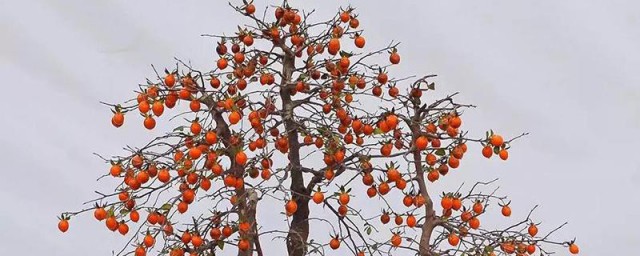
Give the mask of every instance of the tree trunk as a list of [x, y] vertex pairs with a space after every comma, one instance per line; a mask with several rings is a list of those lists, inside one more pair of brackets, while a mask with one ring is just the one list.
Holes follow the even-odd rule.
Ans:
[[[256, 211], [258, 199], [258, 195], [254, 189], [250, 189], [240, 188], [235, 191], [236, 195], [239, 200], [238, 209], [240, 219], [248, 222], [251, 226], [249, 233], [247, 236], [250, 246], [248, 250], [244, 251], [238, 250], [238, 256], [251, 256], [256, 248], [259, 256], [262, 256], [261, 248], [259, 248], [259, 243], [257, 234]], [[221, 112], [215, 110], [216, 104], [211, 95], [207, 95], [203, 100], [203, 102], [209, 109], [216, 123], [216, 132], [221, 139], [226, 148], [229, 148], [229, 143], [231, 136], [231, 131], [228, 125], [222, 116]], [[245, 170], [242, 166], [237, 165], [236, 163], [232, 162], [229, 170], [237, 177], [243, 177]], [[227, 150], [225, 153], [229, 158], [233, 159], [233, 156]]]
[[432, 233], [436, 223], [435, 216], [433, 216], [425, 218], [425, 222], [422, 227], [420, 240], [419, 247], [420, 256], [433, 256], [431, 249], [430, 241]]
[[[414, 166], [416, 170], [416, 179], [418, 183], [420, 191], [419, 192], [425, 199], [424, 209], [425, 211], [425, 220], [422, 227], [419, 245], [419, 252], [421, 256], [433, 256], [430, 243], [431, 235], [437, 223], [437, 218], [433, 206], [433, 201], [428, 192], [424, 176], [425, 176], [424, 170], [422, 164], [422, 159], [420, 151], [416, 150], [413, 153]], [[418, 104], [414, 104], [414, 116], [410, 125], [412, 133], [412, 140], [415, 141], [421, 134], [419, 123], [420, 125], [419, 119], [421, 115], [421, 111]]]
[[244, 192], [243, 199], [241, 202], [241, 206], [239, 210], [240, 214], [240, 218], [247, 221], [251, 225], [250, 234], [248, 234], [248, 238], [250, 246], [249, 250], [241, 251], [243, 250], [238, 250], [238, 256], [249, 256], [253, 255], [253, 251], [258, 251], [258, 255], [262, 255], [261, 249], [256, 247], [258, 243], [257, 229], [256, 216], [256, 211], [258, 200], [258, 196], [254, 189], [245, 189]]
[[298, 125], [294, 119], [294, 106], [291, 97], [290, 90], [293, 88], [292, 83], [292, 75], [295, 68], [295, 55], [287, 48], [283, 58], [283, 78], [280, 87], [280, 96], [282, 100], [283, 114], [282, 118], [287, 134], [290, 149], [288, 155], [289, 163], [288, 167], [291, 177], [291, 183], [290, 188], [292, 192], [292, 199], [296, 201], [298, 207], [296, 212], [293, 215], [289, 231], [286, 239], [288, 254], [290, 256], [302, 256], [306, 255], [307, 249], [307, 241], [309, 233], [309, 209], [308, 205], [309, 199], [309, 192], [305, 188], [303, 175], [300, 162], [300, 147], [298, 139]]
[[290, 256], [302, 256], [306, 255], [307, 250], [307, 246], [306, 242], [308, 238], [309, 232], [309, 224], [308, 220], [309, 212], [308, 201], [300, 196], [296, 201], [298, 204], [298, 208], [296, 212], [293, 216], [289, 232], [287, 238], [287, 249]]

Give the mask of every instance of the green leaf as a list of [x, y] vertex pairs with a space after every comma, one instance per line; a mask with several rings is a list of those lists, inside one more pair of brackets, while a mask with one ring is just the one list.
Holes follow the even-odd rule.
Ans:
[[382, 134], [382, 130], [379, 128], [375, 128], [373, 133], [376, 135]]
[[435, 83], [431, 82], [433, 83], [427, 84], [427, 88], [431, 90], [435, 90]]
[[183, 131], [185, 127], [186, 126], [179, 126], [175, 128], [174, 127], [173, 132], [179, 131]]
[[165, 205], [164, 203], [160, 209], [166, 211], [170, 210], [172, 206], [171, 204], [167, 203], [165, 203]]
[[484, 251], [487, 253], [493, 252], [494, 248], [492, 246], [488, 246], [484, 248]]
[[444, 156], [446, 153], [444, 149], [442, 148], [439, 149], [435, 151], [435, 155], [440, 156]]
[[369, 235], [370, 235], [372, 231], [372, 228], [369, 226], [367, 226], [365, 230], [368, 236]]
[[221, 250], [223, 249], [225, 244], [224, 241], [220, 240], [217, 241], [217, 245]]

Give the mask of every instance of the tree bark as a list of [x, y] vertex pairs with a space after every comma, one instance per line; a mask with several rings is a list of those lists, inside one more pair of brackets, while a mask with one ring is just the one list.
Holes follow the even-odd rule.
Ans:
[[[437, 218], [433, 206], [433, 202], [426, 188], [425, 175], [422, 163], [422, 156], [419, 150], [415, 150], [413, 153], [414, 166], [416, 170], [416, 179], [418, 182], [420, 193], [425, 199], [424, 209], [425, 211], [425, 220], [422, 227], [419, 245], [419, 252], [421, 256], [432, 256], [431, 243], [430, 245], [431, 236], [435, 227], [437, 224]], [[412, 140], [415, 141], [421, 135], [420, 126], [420, 118], [423, 111], [419, 108], [419, 104], [414, 104], [414, 115], [409, 124], [412, 134]]]
[[[238, 256], [251, 256], [257, 242], [258, 237], [257, 236], [256, 211], [258, 196], [255, 190], [251, 189], [240, 188], [235, 191], [236, 195], [239, 200], [238, 209], [240, 219], [248, 222], [251, 226], [250, 233], [247, 238], [250, 245], [249, 250], [244, 251], [238, 250]], [[234, 156], [228, 150], [230, 146], [231, 130], [222, 116], [222, 113], [216, 110], [216, 104], [211, 95], [207, 95], [202, 101], [209, 109], [209, 111], [212, 115], [216, 124], [216, 132], [227, 149], [224, 153], [232, 160]], [[231, 163], [230, 170], [236, 177], [243, 177], [245, 171], [243, 167], [238, 165], [234, 162]], [[258, 255], [262, 255], [261, 250], [258, 250]]]
[[288, 252], [289, 256], [301, 256], [306, 255], [307, 249], [307, 241], [309, 233], [309, 209], [308, 205], [309, 199], [309, 191], [306, 190], [302, 169], [300, 162], [300, 147], [298, 139], [298, 125], [294, 119], [294, 106], [291, 98], [292, 80], [292, 75], [295, 68], [295, 58], [294, 54], [286, 48], [283, 60], [283, 78], [280, 87], [280, 96], [282, 101], [283, 113], [282, 117], [288, 139], [289, 147], [288, 159], [289, 163], [288, 167], [291, 177], [291, 182], [290, 189], [292, 192], [292, 198], [297, 203], [298, 209], [293, 215], [289, 231], [286, 240]]
[[244, 198], [241, 203], [241, 207], [239, 207], [240, 218], [248, 222], [251, 226], [250, 232], [247, 236], [250, 246], [249, 250], [241, 251], [243, 250], [238, 250], [238, 256], [249, 256], [253, 255], [253, 251], [258, 251], [258, 255], [263, 255], [260, 249], [256, 248], [257, 240], [258, 238], [257, 233], [256, 212], [258, 200], [258, 196], [254, 189], [246, 189], [243, 196]]

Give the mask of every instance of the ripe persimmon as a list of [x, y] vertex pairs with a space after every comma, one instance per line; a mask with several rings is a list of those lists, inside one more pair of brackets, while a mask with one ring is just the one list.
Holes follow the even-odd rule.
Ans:
[[394, 98], [398, 96], [399, 94], [399, 90], [395, 85], [390, 88], [389, 89], [388, 94], [389, 92], [389, 96], [394, 97]]
[[473, 217], [471, 213], [472, 212], [466, 211], [464, 211], [460, 216], [462, 221], [464, 222], [468, 222]]
[[153, 236], [149, 233], [148, 233], [144, 236], [143, 240], [143, 244], [148, 248], [151, 247], [155, 244], [155, 240]]
[[495, 147], [501, 147], [504, 142], [503, 137], [497, 134], [493, 134], [489, 139], [490, 144], [494, 146]]
[[170, 174], [168, 170], [169, 169], [164, 168], [159, 171], [157, 176], [159, 181], [164, 182], [162, 183], [167, 183], [170, 179]]
[[102, 221], [102, 220], [106, 219], [107, 215], [107, 211], [102, 207], [97, 207], [94, 212], [94, 216], [98, 221]]
[[121, 112], [115, 112], [114, 115], [111, 120], [113, 126], [116, 127], [120, 127], [123, 125], [124, 121], [124, 114]]
[[210, 231], [210, 235], [212, 239], [217, 240], [221, 237], [222, 233], [223, 232], [219, 229], [221, 228], [213, 227]]
[[242, 239], [238, 242], [238, 246], [239, 250], [244, 251], [246, 251], [250, 248], [250, 244], [248, 240], [246, 239]]
[[338, 38], [331, 38], [328, 44], [328, 53], [332, 55], [336, 55], [340, 49], [340, 42]]
[[115, 216], [111, 216], [106, 219], [105, 224], [108, 229], [112, 231], [114, 231], [118, 229], [118, 225], [119, 225], [117, 221]]
[[333, 180], [333, 179], [335, 175], [335, 173], [333, 169], [331, 168], [327, 168], [329, 169], [326, 169], [324, 173], [325, 179], [329, 180]]
[[441, 200], [441, 205], [443, 209], [451, 209], [453, 205], [453, 200], [452, 198], [448, 196], [444, 196]]
[[509, 206], [507, 205], [503, 205], [505, 206], [502, 206], [501, 212], [503, 216], [508, 217], [511, 215], [511, 210]]
[[378, 187], [378, 191], [381, 195], [385, 195], [390, 191], [390, 187], [388, 183], [386, 182], [381, 182]]
[[235, 156], [235, 162], [240, 165], [243, 166], [246, 164], [247, 160], [247, 156], [243, 151], [239, 151]]
[[401, 178], [397, 180], [395, 186], [396, 184], [396, 188], [400, 190], [404, 190], [405, 189], [407, 184], [406, 180], [405, 180]]
[[180, 201], [177, 206], [177, 208], [178, 212], [182, 214], [186, 212], [188, 209], [188, 203], [184, 202], [185, 201]]
[[152, 111], [154, 115], [159, 117], [160, 116], [163, 114], [164, 110], [164, 105], [162, 101], [155, 101], [152, 106]]
[[499, 152], [499, 157], [503, 160], [507, 160], [509, 155], [507, 150], [505, 149], [501, 149]]
[[130, 212], [129, 217], [132, 222], [138, 222], [140, 217], [139, 213], [135, 209]]
[[386, 84], [388, 80], [388, 75], [386, 73], [382, 72], [378, 74], [377, 79], [378, 83], [380, 83], [382, 85]]
[[320, 191], [316, 191], [313, 196], [312, 199], [316, 204], [319, 204], [323, 202], [324, 200], [324, 194]]
[[122, 167], [118, 164], [113, 164], [111, 168], [110, 169], [110, 174], [114, 177], [120, 176], [120, 175], [122, 171]]
[[60, 219], [60, 221], [58, 223], [58, 229], [62, 232], [64, 233], [65, 232], [69, 229], [69, 224], [67, 219]]
[[427, 137], [423, 136], [420, 136], [416, 139], [415, 144], [417, 149], [420, 150], [425, 150], [428, 145], [428, 141]]
[[340, 246], [340, 240], [336, 237], [334, 237], [334, 239], [333, 237], [329, 243], [331, 249], [332, 248], [334, 250], [338, 249]]
[[289, 216], [293, 215], [297, 210], [298, 206], [296, 202], [293, 200], [289, 200], [285, 205], [286, 214]]
[[571, 243], [569, 246], [569, 250], [571, 254], [578, 254], [579, 252], [579, 248], [575, 243]]
[[202, 130], [202, 125], [201, 127], [200, 123], [195, 120], [191, 123], [190, 128], [190, 130], [193, 135], [199, 135]]
[[380, 219], [383, 224], [387, 224], [390, 220], [390, 216], [385, 212], [384, 211], [382, 215], [381, 215]]
[[264, 168], [261, 172], [260, 177], [261, 175], [261, 178], [265, 180], [269, 180], [271, 176], [271, 172], [270, 169], [266, 168]]
[[145, 100], [144, 100], [138, 104], [138, 108], [140, 112], [140, 113], [144, 114], [148, 112], [151, 108], [150, 104]]
[[240, 121], [241, 117], [240, 113], [237, 111], [232, 111], [229, 116], [229, 122], [232, 124], [236, 124]]
[[417, 220], [415, 216], [411, 214], [407, 216], [406, 221], [407, 226], [411, 227], [412, 228], [416, 226], [417, 222]]
[[403, 199], [403, 204], [407, 207], [411, 207], [409, 206], [413, 205], [413, 197], [407, 194]]
[[430, 153], [426, 155], [425, 160], [428, 165], [432, 166], [436, 164], [437, 163], [437, 159], [435, 155], [431, 153]]
[[364, 47], [366, 42], [364, 37], [360, 35], [356, 35], [355, 40], [354, 38], [354, 43], [358, 48], [362, 48]]
[[197, 234], [192, 235], [191, 238], [191, 243], [195, 248], [200, 247], [203, 243], [204, 241], [201, 236], [196, 233]]
[[249, 15], [251, 15], [255, 13], [256, 9], [255, 5], [254, 5], [250, 3], [251, 4], [247, 4], [247, 6], [245, 8], [245, 12]]
[[390, 241], [393, 247], [397, 247], [401, 245], [402, 240], [401, 236], [397, 233], [394, 233], [391, 238]]
[[389, 57], [389, 61], [393, 64], [398, 64], [400, 61], [400, 55], [395, 51], [391, 53]]
[[373, 198], [377, 193], [377, 191], [375, 187], [375, 186], [371, 185], [373, 186], [370, 186], [367, 190], [367, 192], [366, 192], [369, 198]]
[[126, 235], [128, 233], [129, 229], [128, 225], [123, 221], [121, 221], [118, 226], [118, 232], [122, 235]]
[[228, 237], [232, 235], [233, 234], [233, 230], [230, 226], [226, 225], [222, 230], [222, 235], [223, 233], [224, 237]]
[[454, 233], [453, 232], [448, 235], [448, 241], [451, 246], [457, 246], [460, 240], [458, 236]]
[[134, 255], [136, 256], [146, 256], [146, 250], [142, 245], [138, 245], [134, 252]]
[[217, 65], [218, 69], [223, 70], [228, 66], [228, 62], [225, 58], [221, 58], [217, 61]]
[[398, 225], [402, 225], [403, 221], [404, 221], [402, 217], [403, 216], [397, 215], [396, 216], [394, 220], [395, 224]]
[[429, 171], [427, 175], [427, 179], [431, 182], [434, 182], [439, 179], [439, 172], [435, 170], [430, 170], [432, 171]]
[[478, 218], [474, 217], [473, 217], [469, 220], [469, 224], [470, 228], [474, 229], [478, 229], [480, 225], [480, 220]]
[[462, 203], [460, 198], [458, 197], [454, 197], [452, 201], [452, 209], [457, 211], [458, 210], [462, 207]]
[[211, 182], [208, 178], [204, 177], [203, 176], [200, 182], [200, 189], [201, 187], [204, 191], [208, 191], [211, 187]]
[[339, 203], [342, 205], [347, 205], [350, 201], [350, 197], [348, 193], [344, 192], [341, 192], [339, 196]]
[[167, 74], [164, 79], [164, 82], [166, 86], [170, 88], [174, 86], [176, 81], [176, 79], [174, 75], [172, 74]]
[[147, 116], [144, 120], [143, 124], [145, 125], [143, 126], [149, 130], [152, 130], [156, 125], [156, 121], [151, 116]]
[[351, 21], [350, 19], [349, 24], [350, 27], [355, 29], [356, 28], [359, 26], [359, 20], [355, 17], [351, 17]]
[[486, 158], [491, 158], [491, 157], [493, 154], [493, 148], [492, 150], [491, 146], [487, 145], [483, 147], [482, 151], [482, 155]]
[[449, 119], [449, 125], [454, 128], [459, 128], [461, 126], [462, 122], [461, 118], [459, 116], [455, 115]]
[[481, 214], [483, 212], [483, 208], [484, 208], [481, 202], [480, 201], [476, 201], [473, 206], [472, 208], [474, 212], [474, 213], [479, 214]]
[[399, 181], [397, 180], [401, 179], [401, 175], [399, 171], [395, 168], [389, 168], [387, 171], [387, 177], [389, 181], [394, 182]]
[[537, 226], [533, 223], [532, 222], [528, 228], [528, 232], [531, 237], [535, 237], [536, 236], [538, 232], [538, 230]]
[[343, 217], [347, 215], [348, 211], [348, 207], [345, 205], [340, 205], [338, 208], [338, 214]]
[[458, 168], [460, 164], [460, 160], [459, 159], [452, 156], [450, 156], [448, 160], [448, 165], [452, 168]]
[[195, 198], [195, 191], [191, 189], [187, 189], [182, 192], [182, 200], [187, 203], [189, 204], [193, 202]]

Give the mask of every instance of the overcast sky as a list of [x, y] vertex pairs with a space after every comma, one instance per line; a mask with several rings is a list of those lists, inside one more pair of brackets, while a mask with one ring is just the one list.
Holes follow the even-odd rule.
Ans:
[[[461, 92], [460, 101], [479, 106], [465, 114], [465, 121], [479, 136], [489, 127], [509, 137], [528, 131], [531, 135], [515, 143], [508, 162], [483, 161], [477, 147], [474, 159], [464, 163], [460, 172], [434, 187], [438, 189], [455, 189], [462, 182], [500, 178], [501, 192], [511, 197], [515, 218], [537, 204], [541, 205], [534, 215], [547, 228], [569, 221], [556, 237], [563, 240], [576, 237], [583, 255], [633, 255], [640, 241], [637, 222], [640, 217], [640, 161], [638, 157], [640, 118], [640, 2], [611, 0], [451, 1], [352, 1], [357, 8], [368, 46], [381, 48], [392, 40], [401, 41], [402, 69], [395, 69], [398, 75], [437, 74], [437, 88], [440, 93]], [[109, 168], [90, 153], [119, 154], [124, 144], [139, 145], [153, 136], [142, 128], [140, 119], [131, 115], [122, 129], [113, 129], [110, 124], [111, 112], [98, 101], [120, 102], [131, 97], [136, 84], [154, 76], [150, 66], [171, 67], [175, 56], [190, 61], [198, 68], [207, 69], [214, 64], [213, 42], [199, 34], [233, 32], [239, 16], [232, 14], [225, 1], [111, 0], [90, 1], [72, 0], [0, 0], [0, 74], [5, 92], [0, 104], [3, 110], [0, 136], [2, 172], [0, 190], [0, 255], [107, 255], [127, 242], [122, 237], [107, 231], [89, 214], [72, 219], [70, 231], [63, 235], [56, 229], [57, 217], [61, 211], [78, 209], [84, 201], [94, 198], [93, 190], [107, 190], [111, 184], [94, 181]], [[292, 1], [297, 6], [318, 9], [318, 18], [333, 14], [344, 1]], [[266, 3], [257, 0], [259, 13]], [[565, 248], [558, 255], [567, 255]], [[283, 251], [272, 251], [273, 256]]]

